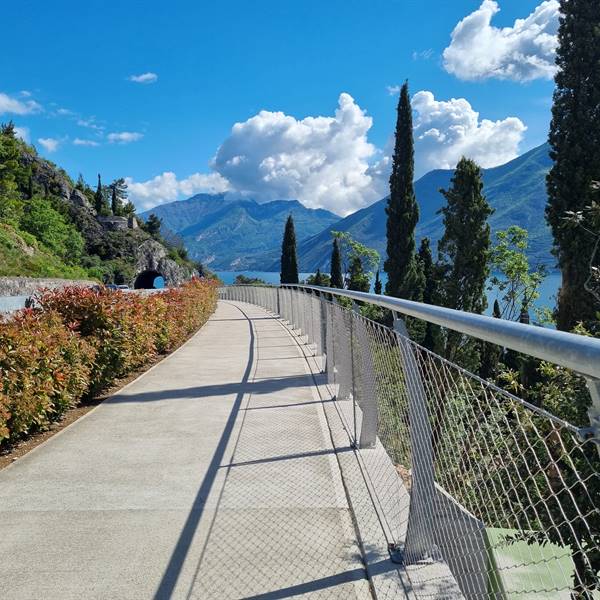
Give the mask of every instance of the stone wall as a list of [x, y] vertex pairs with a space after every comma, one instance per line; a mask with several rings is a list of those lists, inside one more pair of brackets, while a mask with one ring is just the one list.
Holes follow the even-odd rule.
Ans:
[[0, 296], [29, 296], [42, 289], [57, 289], [69, 286], [91, 287], [98, 284], [96, 282], [87, 280], [72, 280], [49, 278], [10, 277], [9, 277], [0, 277]]

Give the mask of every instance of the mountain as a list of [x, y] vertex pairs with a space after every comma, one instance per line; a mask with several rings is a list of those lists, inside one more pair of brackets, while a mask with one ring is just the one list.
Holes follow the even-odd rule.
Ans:
[[215, 270], [227, 270], [262, 269], [267, 265], [278, 261], [285, 222], [289, 213], [293, 215], [298, 241], [302, 240], [317, 234], [340, 220], [340, 216], [322, 209], [308, 209], [296, 200], [278, 200], [260, 204], [252, 199], [235, 197], [229, 194], [198, 194], [188, 199], [158, 206], [140, 215], [146, 218], [153, 213], [161, 219], [169, 237], [174, 234], [184, 242], [190, 256]]
[[[555, 263], [550, 253], [552, 242], [550, 231], [544, 220], [544, 211], [547, 199], [545, 177], [551, 165], [548, 145], [544, 144], [501, 166], [483, 170], [484, 194], [495, 211], [489, 220], [493, 232], [504, 229], [514, 224], [528, 229], [530, 242], [529, 255], [534, 262], [550, 265]], [[386, 249], [386, 209], [387, 197], [344, 218], [318, 234], [300, 243], [298, 247], [299, 268], [304, 272], [313, 272], [318, 268], [328, 271], [331, 246], [331, 230], [346, 231], [357, 240], [378, 251], [384, 259]], [[416, 233], [418, 239], [428, 236], [435, 245], [443, 234], [442, 216], [437, 213], [444, 204], [444, 198], [439, 192], [440, 188], [449, 188], [453, 170], [435, 170], [425, 175], [415, 183], [415, 190], [420, 209], [420, 218]], [[276, 260], [267, 265], [267, 270], [278, 270], [278, 264]]]

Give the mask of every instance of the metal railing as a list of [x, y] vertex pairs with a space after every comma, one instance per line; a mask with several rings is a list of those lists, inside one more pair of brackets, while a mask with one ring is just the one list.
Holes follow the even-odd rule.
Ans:
[[[338, 411], [358, 455], [382, 525], [395, 559], [403, 561], [418, 597], [517, 598], [569, 598], [588, 599], [600, 597], [600, 466], [598, 433], [600, 360], [600, 340], [383, 296], [308, 286], [264, 287], [234, 286], [220, 289], [221, 298], [256, 304], [281, 317], [321, 360]], [[574, 425], [423, 348], [410, 339], [400, 315], [410, 316], [574, 370], [586, 377], [593, 401], [590, 411], [591, 426]], [[393, 329], [364, 317], [356, 302], [368, 302], [395, 312]]]

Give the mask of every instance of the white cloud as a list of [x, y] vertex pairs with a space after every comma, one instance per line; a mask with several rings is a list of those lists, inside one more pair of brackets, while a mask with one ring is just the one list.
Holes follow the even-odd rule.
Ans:
[[144, 137], [142, 133], [136, 132], [131, 132], [126, 131], [122, 132], [117, 132], [109, 133], [107, 137], [108, 141], [111, 143], [126, 144], [140, 140]]
[[437, 101], [430, 91], [420, 91], [413, 97], [412, 106], [416, 113], [414, 124], [416, 172], [417, 177], [436, 168], [453, 169], [463, 155], [474, 160], [485, 168], [496, 166], [507, 162], [518, 156], [518, 147], [527, 128], [519, 118], [511, 117], [496, 121], [481, 118], [465, 98]]
[[46, 151], [50, 153], [55, 152], [58, 148], [61, 142], [60, 140], [53, 138], [38, 138], [38, 142]]
[[400, 93], [402, 85], [387, 85], [386, 88], [390, 96], [398, 95]]
[[139, 75], [131, 75], [128, 80], [136, 83], [147, 84], [155, 83], [158, 79], [158, 74], [151, 72], [147, 72]]
[[366, 138], [373, 122], [348, 94], [342, 93], [339, 98], [338, 107], [333, 117], [307, 117], [301, 120], [280, 112], [263, 111], [244, 122], [235, 124], [230, 135], [219, 148], [211, 166], [230, 182], [233, 189], [259, 200], [294, 198], [313, 208], [326, 208], [340, 214], [347, 214], [370, 203], [377, 198], [373, 180], [369, 173], [369, 159], [375, 155], [376, 149]]
[[32, 100], [19, 100], [8, 95], [0, 92], [0, 114], [8, 113], [20, 115], [25, 115], [40, 112], [42, 109], [41, 105]]
[[101, 132], [106, 128], [96, 122], [96, 118], [92, 116], [88, 118], [82, 118], [77, 120], [77, 125], [99, 132]]
[[501, 10], [496, 0], [484, 0], [479, 8], [459, 22], [452, 33], [450, 46], [443, 53], [445, 70], [463, 80], [478, 80], [490, 78], [507, 79], [518, 81], [528, 81], [541, 78], [550, 79], [554, 76], [556, 69], [554, 61], [557, 44], [557, 35], [560, 7], [558, 0], [544, 0], [526, 19], [517, 19], [512, 27], [498, 28], [491, 24], [493, 17]]
[[78, 138], [73, 139], [73, 144], [77, 146], [84, 146], [95, 147], [99, 146], [99, 142], [93, 140]]
[[431, 48], [421, 51], [413, 51], [412, 55], [412, 59], [415, 61], [423, 60], [426, 61], [431, 59], [435, 56], [435, 51]]
[[182, 195], [188, 197], [198, 193], [219, 193], [227, 191], [229, 187], [228, 182], [217, 173], [204, 174], [196, 173], [182, 180], [178, 180], [174, 172], [164, 172], [164, 173], [144, 182], [136, 182], [131, 178], [126, 178], [131, 200], [142, 210], [147, 210], [157, 205], [177, 200]]
[[15, 126], [15, 132], [16, 136], [22, 140], [27, 143], [29, 143], [30, 139], [30, 132], [29, 128], [25, 127], [19, 127]]

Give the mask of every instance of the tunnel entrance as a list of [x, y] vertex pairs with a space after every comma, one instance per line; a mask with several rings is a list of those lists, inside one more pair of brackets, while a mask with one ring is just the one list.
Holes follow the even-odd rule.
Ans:
[[163, 275], [159, 272], [154, 270], [145, 270], [138, 274], [135, 280], [134, 285], [134, 289], [153, 289], [160, 288], [164, 287], [164, 279]]

